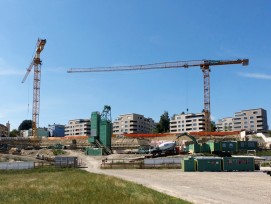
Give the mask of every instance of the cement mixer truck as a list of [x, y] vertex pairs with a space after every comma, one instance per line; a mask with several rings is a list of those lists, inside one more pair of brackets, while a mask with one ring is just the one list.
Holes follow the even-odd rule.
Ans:
[[176, 142], [174, 141], [168, 141], [170, 142], [166, 142], [162, 143], [155, 147], [151, 147], [149, 150], [149, 153], [153, 155], [153, 157], [157, 156], [161, 156], [164, 155], [162, 156], [172, 155], [176, 154]]

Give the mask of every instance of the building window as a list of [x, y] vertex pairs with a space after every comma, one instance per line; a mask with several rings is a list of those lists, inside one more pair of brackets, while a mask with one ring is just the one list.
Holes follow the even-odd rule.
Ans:
[[253, 119], [255, 117], [251, 116], [250, 115], [250, 119]]
[[254, 123], [254, 121], [250, 121], [250, 123]]
[[253, 114], [257, 114], [259, 112], [255, 111], [254, 110]]

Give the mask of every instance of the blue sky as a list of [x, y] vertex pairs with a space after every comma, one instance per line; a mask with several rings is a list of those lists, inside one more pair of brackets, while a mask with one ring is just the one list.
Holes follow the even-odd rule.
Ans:
[[110, 105], [112, 109], [112, 118], [115, 119], [118, 115], [128, 113], [139, 113], [158, 121], [163, 111], [168, 111], [170, 115], [180, 113], [188, 108], [190, 112], [197, 113], [203, 110], [203, 77], [200, 68], [139, 71], [69, 74], [65, 71], [72, 67], [77, 68], [144, 64], [173, 61], [211, 59], [216, 60], [223, 60], [243, 58], [249, 58], [251, 64], [246, 67], [239, 65], [216, 66], [211, 68], [211, 111], [212, 119], [216, 121], [220, 118], [232, 116], [238, 111], [256, 108], [263, 108], [267, 110], [269, 121], [271, 117], [270, 97], [271, 79], [271, 67], [270, 63], [271, 55], [271, 0], [238, 0], [234, 1], [224, 0], [193, 1], [175, 0], [168, 1], [164, 0], [114, 0], [49, 0], [45, 1], [29, 0], [0, 0], [0, 84], [1, 88], [0, 111], [0, 123], [4, 124], [9, 120], [12, 128], [17, 128], [24, 119], [32, 119], [32, 106], [33, 70], [23, 85], [21, 81], [32, 58], [37, 38], [46, 38], [47, 42], [41, 56], [43, 62], [41, 78], [40, 127], [55, 123], [66, 124], [70, 119], [89, 118], [92, 111], [102, 111], [104, 105]]

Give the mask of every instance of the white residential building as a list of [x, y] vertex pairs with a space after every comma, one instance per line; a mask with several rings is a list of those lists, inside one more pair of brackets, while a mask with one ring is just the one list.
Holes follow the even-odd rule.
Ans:
[[197, 132], [204, 131], [205, 129], [205, 124], [204, 113], [200, 113], [194, 114], [193, 113], [187, 114], [183, 113], [181, 114], [175, 115], [170, 121], [170, 133], [176, 133], [193, 132]]
[[155, 127], [155, 123], [153, 119], [151, 118], [147, 118], [143, 115], [132, 113], [130, 114], [123, 114], [118, 117], [113, 123], [113, 134], [118, 134], [129, 133], [127, 134], [136, 133], [151, 133], [154, 131]]
[[76, 119], [74, 120], [69, 120], [68, 124], [65, 127], [65, 136], [90, 136], [90, 119]]
[[267, 115], [267, 111], [261, 108], [259, 108], [257, 109], [243, 110], [234, 114], [233, 121], [233, 130], [235, 131], [246, 130], [260, 132], [264, 132], [268, 130]]
[[222, 132], [229, 131], [233, 131], [233, 118], [231, 117], [227, 117], [225, 118], [219, 119], [216, 125], [217, 131], [221, 132], [222, 130]]

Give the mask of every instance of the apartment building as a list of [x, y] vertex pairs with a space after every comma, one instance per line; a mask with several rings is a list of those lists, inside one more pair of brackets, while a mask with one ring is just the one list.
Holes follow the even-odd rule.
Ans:
[[55, 124], [51, 125], [48, 125], [49, 136], [52, 137], [64, 137], [65, 135], [65, 125]]
[[5, 124], [7, 125], [6, 126], [2, 124], [0, 124], [0, 137], [8, 137], [10, 132], [10, 126], [9, 122]]
[[119, 116], [113, 123], [113, 134], [117, 134], [130, 133], [128, 134], [135, 133], [151, 133], [154, 131], [155, 127], [155, 123], [153, 119], [151, 118], [147, 118], [143, 115], [132, 113], [130, 114], [124, 114]]
[[65, 136], [90, 136], [90, 119], [76, 119], [74, 120], [69, 120], [68, 124], [65, 127]]
[[195, 113], [186, 114], [184, 113], [176, 115], [170, 120], [170, 133], [176, 133], [193, 132], [197, 132], [204, 131], [205, 127], [205, 123], [204, 114], [203, 112], [201, 113], [193, 114]]
[[233, 118], [231, 117], [227, 117], [225, 118], [219, 119], [217, 123], [216, 124], [217, 131], [222, 132], [220, 131], [224, 132], [229, 131], [233, 131]]
[[268, 130], [267, 115], [267, 111], [261, 108], [259, 108], [257, 109], [243, 110], [234, 114], [233, 121], [233, 130], [235, 131], [246, 130], [258, 132], [263, 132]]

